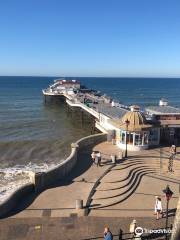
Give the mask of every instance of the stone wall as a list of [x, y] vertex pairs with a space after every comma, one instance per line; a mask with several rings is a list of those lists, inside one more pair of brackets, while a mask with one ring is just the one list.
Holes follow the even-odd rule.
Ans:
[[53, 168], [45, 172], [36, 173], [35, 176], [35, 180], [34, 184], [35, 186], [35, 190], [37, 193], [42, 191], [50, 186], [58, 180], [63, 179], [72, 169], [75, 166], [77, 158], [77, 150], [78, 146], [74, 144], [73, 143], [71, 147], [72, 147], [70, 156], [64, 161]]
[[82, 138], [75, 143], [71, 144], [71, 153], [68, 158], [58, 165], [52, 169], [49, 170], [45, 172], [41, 172], [34, 174], [34, 177], [32, 178], [32, 182], [25, 185], [19, 188], [8, 197], [4, 202], [0, 203], [0, 217], [1, 217], [6, 214], [12, 209], [16, 206], [20, 198], [24, 197], [29, 193], [34, 192], [39, 193], [46, 189], [58, 180], [62, 179], [69, 174], [75, 165], [77, 161], [78, 156], [78, 152], [85, 148], [86, 147], [93, 146], [101, 142], [106, 141], [107, 137], [107, 135], [103, 133], [92, 135]]
[[10, 195], [6, 198], [4, 202], [0, 203], [0, 217], [2, 217], [6, 214], [17, 205], [18, 202], [21, 198], [26, 197], [27, 194], [34, 191], [34, 184], [32, 183], [28, 183], [20, 187], [16, 190]]
[[48, 171], [41, 173], [37, 173], [35, 176], [35, 190], [36, 192], [40, 192], [47, 188], [57, 181], [62, 179], [68, 174], [69, 174], [72, 169], [75, 165], [77, 161], [78, 156], [78, 152], [87, 147], [95, 145], [101, 142], [106, 140], [106, 134], [99, 133], [101, 134], [98, 134], [92, 135], [82, 138], [75, 143], [71, 144], [71, 148], [72, 148], [70, 156], [64, 161], [52, 169]]

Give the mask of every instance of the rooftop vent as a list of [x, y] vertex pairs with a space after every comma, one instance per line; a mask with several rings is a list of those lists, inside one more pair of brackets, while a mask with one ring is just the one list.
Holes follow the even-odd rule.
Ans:
[[159, 105], [160, 106], [167, 106], [168, 105], [168, 101], [166, 99], [162, 98], [161, 100], [160, 98]]

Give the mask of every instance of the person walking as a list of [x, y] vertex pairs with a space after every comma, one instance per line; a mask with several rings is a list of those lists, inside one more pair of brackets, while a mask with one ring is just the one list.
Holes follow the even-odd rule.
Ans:
[[160, 215], [161, 213], [163, 217], [162, 205], [161, 198], [157, 196], [156, 195], [155, 208], [156, 219], [157, 221], [160, 217]]
[[105, 227], [104, 232], [104, 240], [113, 240], [113, 236], [109, 228], [110, 227]]
[[176, 155], [176, 147], [177, 146], [173, 145], [172, 145], [171, 149], [172, 147], [172, 151], [173, 159], [174, 159]]
[[99, 151], [96, 155], [97, 157], [97, 167], [100, 166], [101, 166], [101, 153]]
[[174, 145], [172, 145], [170, 149], [170, 154], [168, 166], [168, 171], [170, 172], [174, 172], [173, 169], [173, 161], [175, 157], [176, 153], [176, 146]]
[[169, 158], [168, 167], [168, 172], [173, 172], [173, 156], [172, 154]]
[[91, 153], [91, 157], [92, 159], [94, 165], [95, 163], [95, 159], [96, 155], [94, 151]]

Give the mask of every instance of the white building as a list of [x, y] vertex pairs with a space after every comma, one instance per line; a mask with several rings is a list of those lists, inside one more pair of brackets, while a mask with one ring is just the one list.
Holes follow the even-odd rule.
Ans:
[[[106, 132], [110, 133], [115, 142], [121, 149], [125, 149], [126, 147], [126, 140], [127, 142], [127, 149], [131, 151], [138, 151], [140, 150], [149, 148], [151, 146], [155, 146], [159, 144], [160, 138], [160, 129], [159, 125], [149, 124], [146, 119], [143, 113], [139, 111], [139, 107], [137, 106], [131, 106], [131, 110], [129, 112], [128, 110], [119, 108], [119, 115], [121, 115], [118, 119], [116, 116], [116, 118], [108, 116], [109, 115], [104, 112], [105, 113], [100, 113], [99, 124]], [[114, 108], [116, 112], [117, 115], [118, 108]]]
[[151, 116], [154, 121], [155, 122], [159, 123], [159, 124], [161, 127], [161, 142], [165, 142], [171, 144], [178, 144], [180, 141], [180, 108], [178, 108], [171, 106], [168, 105], [168, 101], [164, 99], [161, 99], [158, 106], [150, 106], [146, 108], [146, 112]]

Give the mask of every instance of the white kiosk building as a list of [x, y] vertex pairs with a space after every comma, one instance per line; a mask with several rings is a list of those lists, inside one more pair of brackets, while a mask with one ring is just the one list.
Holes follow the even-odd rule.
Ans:
[[131, 151], [138, 151], [149, 148], [150, 147], [159, 145], [160, 137], [160, 128], [158, 125], [150, 124], [147, 121], [144, 115], [140, 110], [138, 106], [131, 106], [129, 111], [124, 111], [122, 117], [118, 119], [112, 118], [108, 118], [107, 116], [103, 116], [101, 112], [101, 115], [99, 125], [103, 127], [107, 132], [111, 132], [113, 140], [117, 146], [118, 146], [122, 149], [126, 149], [126, 142], [127, 144], [127, 149]]

